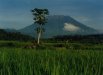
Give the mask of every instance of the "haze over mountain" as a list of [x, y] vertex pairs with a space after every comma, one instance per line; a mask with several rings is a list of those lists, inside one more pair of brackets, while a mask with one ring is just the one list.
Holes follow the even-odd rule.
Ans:
[[[48, 23], [44, 25], [45, 30], [45, 34], [44, 32], [43, 37], [51, 37], [59, 35], [84, 35], [93, 34], [97, 34], [98, 32], [98, 31], [83, 24], [73, 19], [72, 17], [68, 16], [59, 15], [56, 15], [52, 16], [48, 16]], [[35, 24], [31, 24], [33, 25], [30, 25], [26, 27], [19, 30], [20, 33], [21, 31], [21, 33], [33, 36], [37, 35], [35, 34], [37, 33], [33, 30], [35, 30], [37, 25]]]

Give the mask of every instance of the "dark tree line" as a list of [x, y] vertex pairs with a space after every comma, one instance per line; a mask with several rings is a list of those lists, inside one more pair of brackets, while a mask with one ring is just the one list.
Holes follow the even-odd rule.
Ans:
[[1, 29], [0, 30], [0, 40], [12, 40], [23, 41], [27, 41], [34, 40], [34, 38], [30, 36], [21, 34], [20, 32], [6, 32], [5, 30]]
[[65, 40], [73, 41], [82, 42], [95, 43], [103, 43], [103, 34], [97, 34], [93, 35], [61, 35], [55, 36], [52, 38], [56, 40], [67, 41]]

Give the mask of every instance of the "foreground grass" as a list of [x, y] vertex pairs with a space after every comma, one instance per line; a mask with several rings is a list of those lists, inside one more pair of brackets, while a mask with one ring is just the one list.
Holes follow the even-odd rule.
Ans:
[[93, 50], [88, 51], [90, 50], [26, 50], [19, 48], [0, 48], [0, 75], [103, 75], [103, 51], [97, 50], [93, 51]]

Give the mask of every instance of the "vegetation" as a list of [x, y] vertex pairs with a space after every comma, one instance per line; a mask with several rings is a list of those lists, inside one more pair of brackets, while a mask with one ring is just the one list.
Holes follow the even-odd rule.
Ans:
[[86, 43], [90, 43], [94, 44], [95, 43], [100, 43], [98, 44], [103, 43], [103, 34], [93, 34], [91, 35], [62, 35], [54, 36], [53, 39], [61, 41], [62, 39], [62, 41], [69, 40], [71, 42], [79, 42]]
[[39, 47], [34, 47], [33, 49], [28, 47], [28, 46], [32, 45], [32, 43], [28, 41], [29, 42], [11, 41], [0, 41], [0, 75], [103, 75], [103, 50], [103, 43], [83, 43], [75, 41], [70, 42], [72, 41], [67, 42], [62, 40], [57, 41], [52, 39], [47, 39], [49, 40], [43, 40], [43, 41]]
[[7, 40], [11, 41], [9, 40], [14, 41], [14, 40], [17, 41], [32, 41], [34, 38], [30, 36], [21, 34], [22, 33], [16, 32], [6, 32], [5, 30], [1, 29], [0, 30], [0, 40]]
[[44, 31], [43, 24], [44, 26], [46, 22], [47, 23], [46, 15], [47, 16], [49, 14], [48, 9], [40, 9], [36, 8], [32, 10], [33, 15], [35, 16], [34, 19], [35, 23], [37, 23], [39, 25], [36, 29], [38, 35], [38, 39], [37, 43], [39, 44], [40, 43], [40, 39], [41, 35], [45, 30]]
[[60, 50], [51, 50], [47, 49], [43, 50], [42, 49], [36, 50], [29, 49], [15, 48], [0, 48], [0, 75], [103, 75], [103, 51], [99, 50], [80, 50], [82, 49], [76, 50], [68, 50], [64, 49]]

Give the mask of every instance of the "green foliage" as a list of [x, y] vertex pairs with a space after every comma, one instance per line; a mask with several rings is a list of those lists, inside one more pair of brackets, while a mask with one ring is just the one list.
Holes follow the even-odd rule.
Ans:
[[4, 47], [8, 48], [6, 47], [11, 48], [22, 48], [26, 45], [30, 44], [30, 42], [26, 42], [14, 41], [0, 41], [0, 48], [6, 48]]
[[46, 17], [46, 15], [50, 14], [49, 13], [48, 9], [40, 9], [36, 8], [32, 10], [32, 12], [35, 17], [34, 16], [35, 23], [40, 24], [38, 25], [43, 25], [47, 22]]
[[35, 39], [33, 37], [26, 35], [24, 35], [18, 32], [6, 32], [5, 30], [1, 29], [0, 30], [0, 40], [9, 40], [22, 41], [29, 41]]
[[59, 42], [55, 43], [54, 42], [52, 43], [43, 42], [43, 40], [39, 46], [36, 42], [33, 41], [29, 42], [28, 40], [28, 42], [14, 41], [0, 41], [0, 47], [6, 47], [19, 48], [23, 48], [27, 47], [25, 48], [29, 47], [27, 48], [32, 47], [30, 48], [34, 47], [32, 48], [36, 49], [40, 50], [39, 49], [43, 50], [47, 49], [58, 50], [63, 50], [67, 49], [70, 50], [68, 49], [73, 50], [103, 50], [103, 44], [92, 44], [90, 43], [91, 44], [87, 43], [78, 43], [74, 42], [76, 43], [71, 43], [70, 42], [68, 43], [63, 42], [65, 43], [62, 42], [58, 43]]
[[91, 51], [85, 50], [54, 50], [26, 50], [19, 48], [0, 48], [0, 75], [102, 75], [103, 73], [103, 51], [97, 51], [89, 50]]

